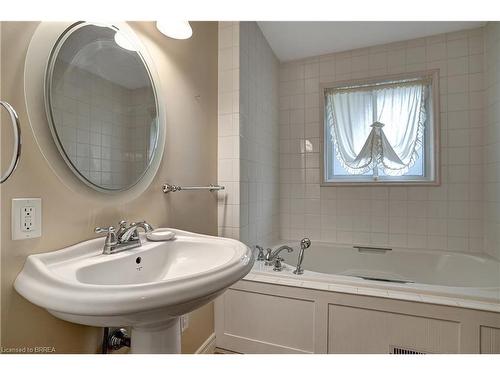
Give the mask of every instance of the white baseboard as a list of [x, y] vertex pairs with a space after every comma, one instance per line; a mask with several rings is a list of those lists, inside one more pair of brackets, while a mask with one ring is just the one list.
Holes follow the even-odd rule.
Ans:
[[212, 333], [205, 341], [196, 351], [195, 354], [212, 354], [215, 352], [216, 344], [216, 338], [215, 333]]

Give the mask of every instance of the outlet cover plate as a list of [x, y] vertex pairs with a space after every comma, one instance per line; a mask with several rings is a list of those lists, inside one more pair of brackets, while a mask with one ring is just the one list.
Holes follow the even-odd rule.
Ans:
[[40, 237], [42, 232], [42, 215], [41, 198], [14, 198], [12, 201], [12, 220], [11, 224], [12, 232], [12, 239], [15, 240], [27, 239]]

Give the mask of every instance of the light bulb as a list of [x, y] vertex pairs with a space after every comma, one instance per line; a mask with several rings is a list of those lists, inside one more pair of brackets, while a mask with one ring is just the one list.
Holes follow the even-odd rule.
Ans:
[[178, 39], [189, 39], [192, 35], [192, 29], [188, 21], [176, 21], [171, 20], [167, 21], [157, 21], [156, 26], [160, 32], [167, 36], [171, 38]]
[[137, 48], [135, 48], [131, 41], [124, 36], [120, 31], [117, 31], [114, 36], [114, 39], [117, 45], [118, 45], [122, 48], [131, 51], [137, 51]]

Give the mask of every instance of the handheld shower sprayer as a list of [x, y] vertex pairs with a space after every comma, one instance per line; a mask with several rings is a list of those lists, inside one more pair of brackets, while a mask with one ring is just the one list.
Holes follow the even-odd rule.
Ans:
[[293, 273], [299, 275], [303, 274], [304, 270], [301, 266], [303, 261], [304, 254], [304, 250], [310, 247], [311, 243], [310, 239], [308, 238], [303, 238], [300, 242], [300, 251], [298, 257], [297, 265], [295, 271], [294, 269]]

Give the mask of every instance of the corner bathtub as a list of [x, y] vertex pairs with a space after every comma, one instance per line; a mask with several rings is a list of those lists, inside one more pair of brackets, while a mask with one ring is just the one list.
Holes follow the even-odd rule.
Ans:
[[218, 348], [243, 353], [486, 353], [500, 353], [500, 262], [490, 257], [440, 251], [395, 249], [384, 252], [361, 252], [352, 246], [331, 244], [312, 241], [311, 247], [305, 250], [302, 275], [293, 275], [299, 250], [298, 242], [286, 243], [295, 249], [292, 253], [280, 252], [285, 259], [283, 271], [274, 271], [262, 261], [256, 261], [250, 273], [231, 287], [215, 302], [215, 329]]

